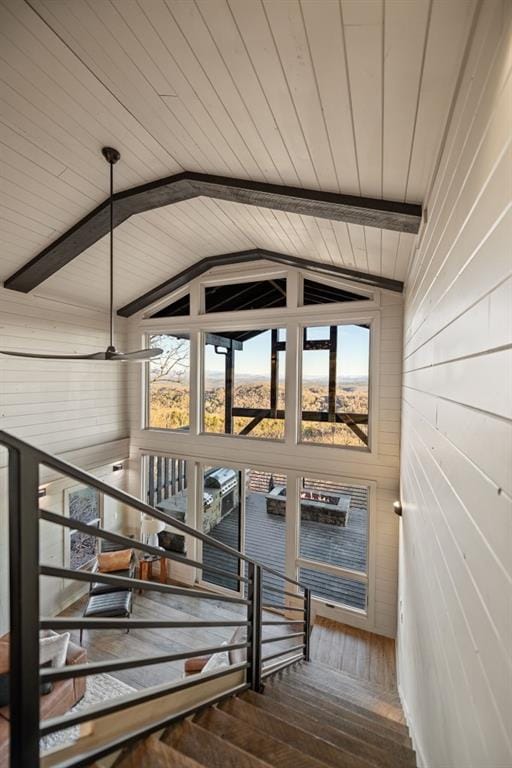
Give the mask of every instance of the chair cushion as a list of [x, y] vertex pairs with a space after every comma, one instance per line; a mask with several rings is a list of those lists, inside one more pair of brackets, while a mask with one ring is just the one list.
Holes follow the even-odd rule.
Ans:
[[[115, 592], [120, 591], [120, 587], [99, 582], [94, 582], [91, 586], [90, 593], [91, 595], [104, 594], [111, 592]], [[112, 572], [114, 576], [119, 576], [129, 578], [133, 577], [133, 568], [130, 568], [126, 570]]]
[[90, 596], [88, 603], [84, 612], [84, 617], [99, 616], [112, 617], [129, 615], [131, 608], [132, 595], [130, 591], [126, 590], [95, 595]]
[[105, 573], [123, 570], [126, 570], [130, 567], [133, 551], [132, 549], [125, 549], [116, 551], [99, 553], [97, 556], [98, 570], [101, 572]]

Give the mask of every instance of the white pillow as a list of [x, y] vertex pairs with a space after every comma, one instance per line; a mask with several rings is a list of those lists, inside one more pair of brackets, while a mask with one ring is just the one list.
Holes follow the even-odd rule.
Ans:
[[[206, 664], [203, 668], [201, 674], [204, 674], [210, 672], [217, 671], [222, 668], [230, 666], [229, 651], [223, 651], [212, 655]], [[223, 645], [227, 645], [227, 642], [223, 642]]]
[[59, 668], [65, 666], [70, 636], [69, 632], [61, 635], [52, 631], [40, 635], [39, 646], [40, 644], [40, 665], [51, 661], [54, 668]]

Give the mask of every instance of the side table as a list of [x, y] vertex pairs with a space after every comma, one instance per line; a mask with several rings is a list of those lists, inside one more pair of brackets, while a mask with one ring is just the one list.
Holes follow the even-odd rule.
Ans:
[[[139, 580], [153, 580], [153, 564], [158, 561], [160, 566], [159, 579], [160, 583], [167, 584], [167, 564], [168, 558], [164, 557], [152, 556], [139, 559]], [[144, 592], [140, 588], [139, 593]]]

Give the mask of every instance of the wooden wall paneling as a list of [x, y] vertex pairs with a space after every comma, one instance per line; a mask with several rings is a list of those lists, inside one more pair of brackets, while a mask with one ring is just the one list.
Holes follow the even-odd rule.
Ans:
[[509, 320], [512, 295], [510, 256], [511, 229], [509, 183], [512, 164], [510, 153], [510, 35], [512, 20], [509, 3], [481, 4], [430, 201], [426, 201], [430, 219], [422, 232], [406, 289], [401, 491], [404, 514], [401, 521], [398, 652], [400, 689], [421, 764], [463, 764], [471, 768], [508, 762], [512, 753], [509, 722], [512, 700], [512, 667], [510, 653], [510, 609], [512, 517], [512, 327]]

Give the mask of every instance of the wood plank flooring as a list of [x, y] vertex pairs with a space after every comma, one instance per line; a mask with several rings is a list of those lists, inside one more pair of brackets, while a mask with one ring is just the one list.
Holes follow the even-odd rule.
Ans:
[[312, 659], [364, 681], [377, 685], [391, 692], [396, 692], [395, 640], [361, 630], [317, 616], [311, 639], [311, 651]]
[[[87, 649], [89, 661], [113, 661], [130, 657], [145, 657], [183, 652], [217, 646], [230, 639], [237, 627], [220, 627], [206, 628], [194, 627], [179, 629], [131, 629], [128, 634], [123, 630], [96, 630], [84, 631], [82, 645]], [[245, 606], [226, 603], [220, 599], [200, 599], [148, 591], [134, 596], [132, 618], [181, 621], [210, 620], [233, 620], [246, 618]], [[171, 682], [183, 678], [184, 660], [113, 672], [113, 676], [138, 689], [167, 682]], [[297, 638], [276, 643], [269, 643], [264, 646], [264, 656], [297, 645]], [[63, 616], [81, 616], [88, 597], [84, 596], [59, 615]], [[264, 627], [264, 637], [279, 636], [291, 631], [288, 627]], [[278, 619], [275, 613], [264, 612], [264, 619]], [[79, 632], [72, 632], [73, 641], [79, 643]]]
[[[344, 673], [361, 682], [382, 689], [383, 699], [389, 700], [389, 693], [398, 700], [396, 685], [395, 645], [392, 639], [373, 634], [322, 618], [317, 616], [311, 639], [312, 659], [328, 667]], [[83, 646], [87, 649], [89, 661], [114, 660], [130, 657], [146, 657], [168, 653], [176, 653], [218, 645], [229, 640], [235, 630], [231, 627], [159, 629], [132, 629], [128, 634], [118, 630], [84, 631]], [[207, 600], [165, 595], [155, 592], [135, 595], [133, 618], [156, 618], [164, 620], [234, 619], [245, 616], [245, 607], [223, 603], [221, 599]], [[136, 689], [140, 689], [167, 681], [172, 682], [182, 678], [184, 661], [176, 661], [157, 665], [117, 671], [112, 675]], [[60, 615], [66, 616], [81, 616], [86, 598], [81, 598]], [[286, 647], [285, 643], [269, 643], [265, 648], [265, 655]], [[274, 637], [283, 633], [283, 627], [266, 628]], [[78, 633], [73, 633], [73, 640], [78, 643]], [[291, 640], [286, 643], [292, 646], [298, 641]], [[275, 614], [268, 614], [266, 618], [276, 618]]]

